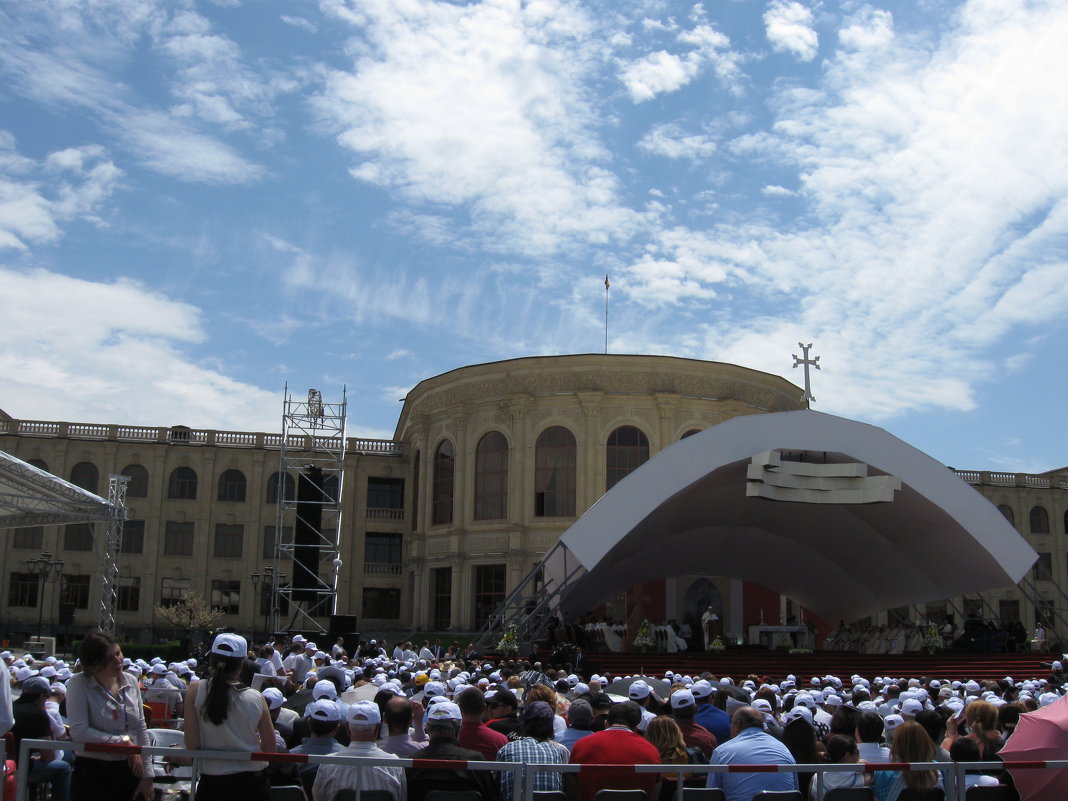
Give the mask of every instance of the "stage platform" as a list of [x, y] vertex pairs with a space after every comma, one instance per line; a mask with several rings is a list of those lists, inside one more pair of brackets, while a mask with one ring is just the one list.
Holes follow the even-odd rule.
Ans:
[[718, 677], [728, 676], [739, 682], [752, 674], [778, 681], [791, 674], [796, 675], [799, 683], [807, 686], [810, 678], [830, 674], [845, 679], [856, 673], [868, 679], [888, 675], [898, 678], [927, 676], [942, 679], [1000, 679], [1010, 676], [1015, 680], [1049, 677], [1049, 668], [1041, 665], [1058, 657], [1045, 654], [981, 654], [953, 651], [934, 654], [867, 655], [850, 652], [818, 651], [806, 655], [760, 649], [729, 649], [723, 652], [640, 653], [636, 652], [585, 652], [582, 657], [580, 670], [584, 675], [607, 671], [616, 676], [640, 673], [660, 677], [667, 670], [693, 676], [707, 670]]

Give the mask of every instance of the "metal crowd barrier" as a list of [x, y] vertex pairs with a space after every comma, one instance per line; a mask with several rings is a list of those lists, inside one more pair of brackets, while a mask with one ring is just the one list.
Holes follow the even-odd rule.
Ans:
[[[216, 759], [222, 760], [294, 764], [345, 765], [357, 767], [355, 787], [359, 801], [360, 773], [364, 767], [420, 768], [510, 771], [516, 774], [510, 801], [533, 801], [534, 774], [542, 772], [580, 775], [585, 771], [611, 772], [621, 774], [675, 774], [679, 783], [676, 801], [681, 801], [683, 775], [722, 773], [816, 773], [818, 783], [823, 773], [844, 772], [917, 771], [930, 770], [939, 771], [944, 777], [946, 801], [965, 801], [965, 774], [967, 770], [1035, 769], [1068, 769], [1068, 760], [985, 762], [861, 763], [848, 764], [704, 765], [594, 765], [461, 761], [408, 758], [380, 758], [327, 755], [292, 754], [285, 752], [248, 752], [186, 749], [177, 747], [121, 745], [45, 740], [23, 739], [20, 745], [16, 801], [27, 801], [30, 750], [80, 750], [90, 753], [139, 754], [147, 757], [164, 756], [190, 758], [193, 764], [190, 799], [195, 801], [195, 786], [199, 763]], [[156, 777], [171, 782], [170, 777]]]

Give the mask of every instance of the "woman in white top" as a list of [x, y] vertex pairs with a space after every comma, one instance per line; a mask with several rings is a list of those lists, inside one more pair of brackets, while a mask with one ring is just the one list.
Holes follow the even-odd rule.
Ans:
[[[123, 656], [117, 639], [105, 633], [94, 630], [85, 637], [78, 653], [83, 672], [73, 675], [67, 685], [66, 708], [72, 741], [94, 744], [151, 746], [144, 718], [142, 697], [135, 679], [123, 671]], [[120, 753], [78, 751], [71, 777], [71, 801], [128, 801], [137, 797], [151, 801], [153, 790], [152, 772], [138, 754], [126, 756]]]
[[[185, 745], [190, 749], [274, 752], [275, 748], [274, 730], [267, 704], [259, 692], [241, 684], [239, 680], [243, 664], [248, 654], [246, 639], [235, 634], [225, 633], [216, 636], [210, 651], [212, 673], [211, 678], [191, 684], [186, 693]], [[246, 801], [268, 801], [270, 789], [265, 762], [235, 761], [207, 759], [200, 763], [201, 776], [196, 788], [197, 801], [232, 801], [236, 797]]]

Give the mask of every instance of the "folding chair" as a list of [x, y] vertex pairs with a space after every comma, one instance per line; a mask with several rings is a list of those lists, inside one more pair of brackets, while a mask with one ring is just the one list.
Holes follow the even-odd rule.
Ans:
[[753, 801], [804, 801], [804, 795], [798, 790], [779, 790], [777, 791], [766, 790], [756, 793], [753, 798]]
[[987, 786], [974, 786], [967, 789], [965, 796], [965, 801], [1009, 801], [1010, 796], [1008, 787], [1004, 785], [993, 786], [992, 784]]
[[597, 792], [594, 797], [594, 801], [647, 801], [647, 795], [644, 790], [636, 789], [602, 789]]
[[690, 788], [684, 787], [682, 790], [682, 801], [725, 801], [726, 797], [723, 789], [719, 788]]
[[475, 790], [461, 790], [455, 791], [437, 790], [433, 790], [426, 795], [425, 801], [482, 801], [481, 793]]
[[823, 801], [874, 801], [874, 795], [873, 790], [869, 787], [856, 787], [852, 788], [833, 788], [827, 791]]

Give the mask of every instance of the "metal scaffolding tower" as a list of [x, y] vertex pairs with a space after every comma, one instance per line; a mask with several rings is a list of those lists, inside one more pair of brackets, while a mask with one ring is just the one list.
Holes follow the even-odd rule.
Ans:
[[[100, 606], [99, 628], [103, 632], [114, 635], [116, 628], [115, 616], [117, 604], [118, 578], [119, 570], [118, 560], [121, 549], [125, 512], [107, 521], [102, 560], [102, 588]], [[108, 483], [108, 502], [111, 508], [125, 510], [126, 505], [127, 485], [130, 479], [128, 476], [111, 474]]]
[[337, 583], [341, 566], [340, 545], [346, 440], [345, 434], [347, 403], [345, 388], [340, 403], [324, 403], [319, 390], [309, 389], [306, 400], [294, 400], [286, 385], [284, 394], [278, 490], [273, 576], [291, 575], [289, 581], [275, 580], [270, 585], [270, 628], [277, 631], [283, 614], [289, 618], [285, 628], [326, 633], [325, 619], [337, 612]]

